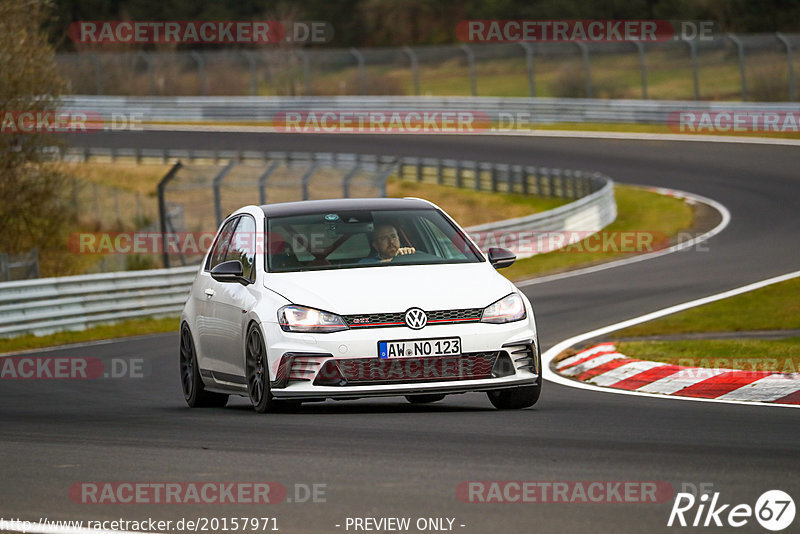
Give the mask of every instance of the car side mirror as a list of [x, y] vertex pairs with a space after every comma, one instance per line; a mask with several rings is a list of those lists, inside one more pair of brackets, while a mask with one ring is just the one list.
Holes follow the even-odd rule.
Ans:
[[515, 254], [508, 250], [503, 248], [497, 248], [493, 247], [488, 249], [488, 258], [491, 265], [498, 269], [509, 267], [515, 262], [516, 258]]
[[219, 282], [226, 283], [238, 282], [244, 285], [247, 285], [251, 282], [243, 276], [243, 266], [240, 260], [230, 260], [218, 264], [211, 269], [210, 274], [213, 279]]

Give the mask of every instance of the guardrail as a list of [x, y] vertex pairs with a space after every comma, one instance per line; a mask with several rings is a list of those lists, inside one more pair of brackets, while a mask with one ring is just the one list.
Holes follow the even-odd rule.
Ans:
[[584, 123], [666, 124], [670, 114], [683, 111], [800, 112], [800, 103], [725, 102], [653, 100], [624, 100], [557, 98], [449, 97], [361, 97], [357, 96], [327, 97], [154, 97], [84, 96], [70, 95], [62, 98], [61, 109], [65, 111], [90, 111], [101, 115], [109, 122], [115, 114], [133, 117], [145, 125], [155, 123], [247, 123], [275, 131], [287, 131], [287, 128], [276, 129], [273, 122], [278, 114], [295, 111], [346, 111], [350, 112], [391, 111], [481, 112], [487, 114], [492, 125], [478, 126], [466, 132], [500, 132], [530, 124], [573, 122]]
[[109, 273], [41, 279], [6, 283], [0, 284], [0, 337], [8, 337], [28, 333], [42, 335], [61, 330], [81, 329], [98, 324], [146, 316], [170, 316], [179, 314], [188, 296], [189, 286], [194, 278], [197, 268], [192, 266], [181, 268]]
[[[145, 316], [173, 316], [179, 313], [188, 295], [189, 286], [197, 270], [196, 265], [182, 268], [110, 273], [43, 279], [0, 284], [0, 338], [29, 333], [41, 335], [67, 329], [82, 329], [98, 324]], [[599, 173], [495, 163], [409, 157], [389, 160], [400, 178], [496, 192], [512, 192], [578, 199], [556, 209], [520, 218], [507, 220], [466, 228], [469, 234], [544, 233], [563, 232], [568, 234], [562, 245], [566, 246], [579, 239], [579, 235], [598, 231], [617, 218], [612, 179]], [[291, 153], [291, 161], [312, 164], [317, 160], [333, 165], [359, 165], [359, 157], [333, 157], [309, 154], [305, 160], [297, 153]], [[386, 159], [370, 155], [365, 160], [376, 169], [385, 167]], [[520, 250], [513, 241], [501, 243], [522, 257], [532, 256], [533, 252]], [[261, 161], [267, 156], [285, 153], [249, 153]], [[377, 176], [384, 185], [383, 193], [388, 172]]]

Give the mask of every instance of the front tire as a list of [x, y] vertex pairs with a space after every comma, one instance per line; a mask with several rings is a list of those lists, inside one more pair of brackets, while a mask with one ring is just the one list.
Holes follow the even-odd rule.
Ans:
[[300, 402], [290, 401], [281, 401], [275, 400], [271, 392], [268, 365], [268, 360], [264, 340], [258, 325], [254, 323], [249, 327], [246, 346], [246, 371], [248, 390], [251, 402], [256, 412], [261, 413], [281, 411], [289, 411], [300, 406]]
[[520, 387], [507, 390], [491, 391], [487, 392], [488, 399], [494, 407], [501, 410], [520, 409], [526, 408], [535, 405], [539, 398], [541, 390], [541, 377], [537, 385]]
[[183, 392], [185, 400], [191, 408], [203, 407], [224, 407], [228, 400], [228, 395], [206, 391], [200, 375], [193, 340], [188, 325], [184, 324], [181, 329], [180, 340], [180, 355], [179, 366]]

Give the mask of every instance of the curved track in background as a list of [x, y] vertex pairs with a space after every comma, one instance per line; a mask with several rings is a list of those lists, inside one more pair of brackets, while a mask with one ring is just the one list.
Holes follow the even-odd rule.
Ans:
[[[0, 386], [0, 415], [5, 425], [0, 449], [6, 468], [0, 515], [36, 520], [41, 517], [79, 519], [210, 516], [276, 516], [282, 532], [337, 532], [347, 516], [453, 517], [458, 532], [665, 532], [671, 504], [467, 504], [456, 499], [456, 485], [466, 480], [663, 480], [680, 492], [682, 483], [713, 483], [724, 503], [752, 503], [764, 491], [778, 487], [800, 500], [799, 412], [771, 407], [684, 402], [606, 394], [548, 383], [536, 408], [515, 412], [494, 412], [483, 394], [453, 396], [434, 406], [410, 406], [402, 398], [308, 405], [297, 414], [255, 415], [244, 400], [235, 399], [227, 409], [188, 410], [182, 401], [177, 372], [177, 333], [49, 351], [67, 355], [145, 358], [149, 370], [147, 378], [110, 381], [4, 381]], [[336, 151], [443, 157], [598, 170], [622, 182], [674, 188], [710, 197], [726, 206], [732, 215], [729, 227], [702, 247], [593, 273], [524, 287], [536, 308], [543, 347], [588, 330], [799, 269], [800, 153], [796, 147], [718, 143], [479, 136], [346, 136], [179, 132], [124, 132], [69, 137], [70, 143], [100, 146]], [[281, 504], [264, 510], [246, 506], [81, 505], [71, 502], [67, 490], [76, 481], [138, 481], [247, 480], [327, 484], [327, 503]]]

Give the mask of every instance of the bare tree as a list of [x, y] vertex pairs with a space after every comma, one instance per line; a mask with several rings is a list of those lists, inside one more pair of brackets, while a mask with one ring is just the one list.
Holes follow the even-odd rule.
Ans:
[[47, 274], [55, 271], [54, 259], [46, 251], [64, 251], [66, 242], [67, 223], [75, 219], [73, 210], [64, 200], [65, 177], [56, 166], [46, 163], [43, 148], [58, 143], [48, 132], [18, 133], [19, 122], [14, 122], [21, 112], [33, 112], [52, 119], [48, 112], [55, 112], [63, 83], [56, 73], [53, 51], [41, 29], [51, 7], [43, 0], [0, 0], [0, 110], [3, 120], [0, 138], [0, 252], [20, 253], [36, 246], [43, 261], [42, 270]]

